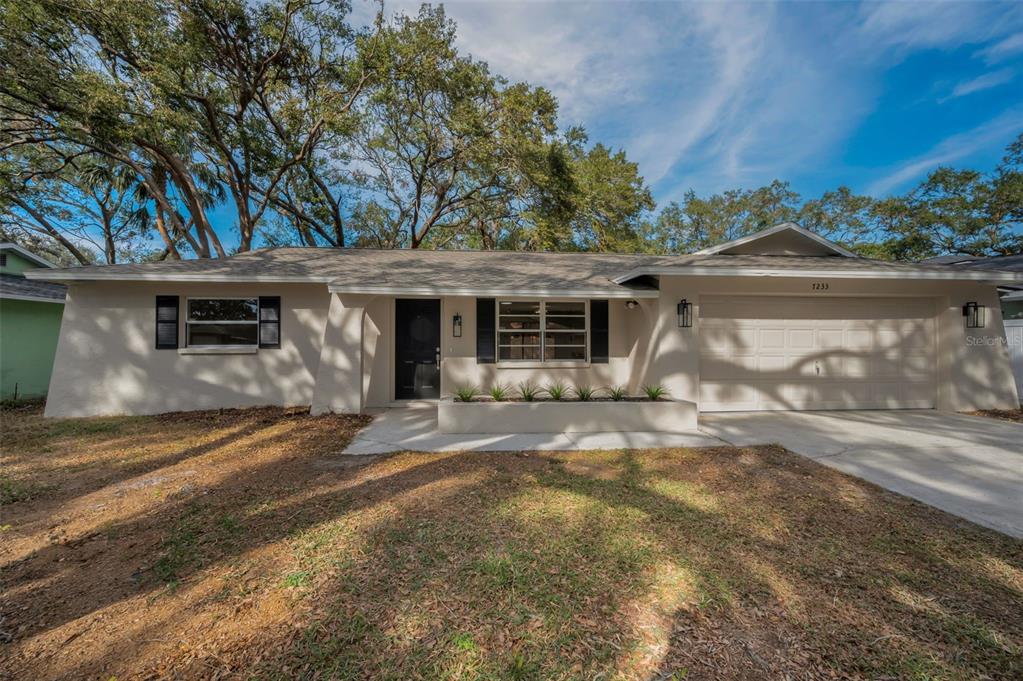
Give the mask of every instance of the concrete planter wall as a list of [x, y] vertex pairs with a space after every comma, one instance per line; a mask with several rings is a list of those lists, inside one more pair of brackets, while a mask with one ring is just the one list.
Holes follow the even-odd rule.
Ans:
[[451, 433], [537, 433], [614, 431], [623, 432], [652, 431], [680, 433], [693, 432], [697, 427], [697, 411], [695, 403], [684, 401], [600, 401], [582, 402], [578, 401], [510, 402], [457, 402], [447, 398], [440, 401], [438, 407], [438, 422], [440, 431]]

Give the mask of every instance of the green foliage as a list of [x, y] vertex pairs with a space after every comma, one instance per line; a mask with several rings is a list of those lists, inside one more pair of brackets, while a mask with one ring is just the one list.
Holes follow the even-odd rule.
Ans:
[[574, 393], [580, 401], [589, 401], [593, 399], [596, 390], [591, 386], [587, 385], [576, 385], [573, 389]]
[[560, 401], [566, 397], [568, 392], [567, 386], [563, 382], [557, 381], [545, 386], [544, 391], [552, 400]]
[[608, 396], [614, 401], [621, 401], [626, 399], [628, 395], [625, 386], [612, 386], [607, 389]]
[[479, 390], [475, 385], [458, 386], [454, 391], [453, 394], [454, 401], [459, 402], [471, 402], [480, 394]]
[[497, 402], [501, 402], [507, 400], [510, 394], [510, 390], [508, 386], [500, 383], [498, 383], [491, 386], [488, 393], [493, 400]]
[[659, 385], [644, 385], [642, 388], [643, 392], [648, 400], [655, 401], [662, 399], [668, 395], [668, 390]]
[[522, 400], [529, 402], [533, 401], [541, 394], [542, 390], [537, 386], [527, 381], [519, 384], [517, 390]]

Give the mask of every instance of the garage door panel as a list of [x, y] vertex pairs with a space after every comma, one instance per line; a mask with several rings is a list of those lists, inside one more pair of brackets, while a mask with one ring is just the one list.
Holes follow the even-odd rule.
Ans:
[[933, 408], [935, 395], [934, 364], [934, 303], [927, 299], [829, 299], [758, 297], [739, 299], [705, 296], [701, 305], [701, 411], [795, 409]]

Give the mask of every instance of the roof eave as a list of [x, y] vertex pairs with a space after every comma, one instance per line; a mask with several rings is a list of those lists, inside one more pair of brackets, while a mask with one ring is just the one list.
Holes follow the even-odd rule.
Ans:
[[636, 299], [641, 298], [647, 299], [659, 297], [659, 291], [650, 289], [632, 289], [623, 286], [619, 289], [603, 288], [530, 288], [500, 287], [483, 288], [438, 286], [411, 286], [407, 287], [379, 286], [360, 284], [330, 284], [327, 289], [332, 293], [372, 295], [440, 296], [499, 297], [539, 297]]
[[938, 271], [894, 271], [881, 269], [852, 271], [846, 270], [808, 269], [803, 270], [742, 267], [662, 266], [637, 268], [612, 279], [615, 284], [622, 284], [640, 276], [718, 276], [741, 277], [819, 278], [852, 279], [888, 279], [970, 281], [995, 283], [1006, 282], [1023, 282], [1023, 273], [1003, 272], [984, 272], [953, 270], [948, 272]]
[[66, 270], [51, 272], [40, 270], [25, 271], [26, 279], [56, 282], [83, 281], [154, 281], [220, 283], [329, 283], [332, 279], [326, 276], [286, 275], [245, 275], [210, 273], [128, 273], [124, 274], [112, 273], [82, 273]]

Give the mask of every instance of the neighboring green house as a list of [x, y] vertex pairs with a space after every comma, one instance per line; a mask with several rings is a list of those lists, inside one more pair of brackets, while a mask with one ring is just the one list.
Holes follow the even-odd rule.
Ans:
[[62, 285], [25, 279], [23, 272], [41, 267], [54, 268], [54, 264], [13, 243], [0, 243], [0, 400], [44, 397], [47, 393], [61, 324], [67, 287]]

